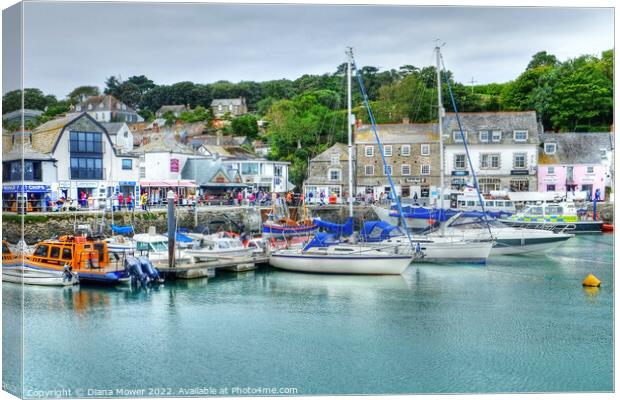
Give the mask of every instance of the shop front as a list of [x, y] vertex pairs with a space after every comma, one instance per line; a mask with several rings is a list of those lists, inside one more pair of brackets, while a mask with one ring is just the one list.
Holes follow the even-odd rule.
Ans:
[[169, 190], [172, 190], [175, 194], [175, 198], [179, 205], [185, 205], [189, 203], [187, 201], [190, 196], [195, 196], [197, 188], [195, 181], [191, 180], [162, 180], [158, 181], [140, 181], [139, 183], [140, 193], [146, 193], [149, 199], [148, 204], [154, 206], [166, 204], [166, 197]]
[[46, 198], [51, 195], [51, 189], [49, 185], [36, 184], [32, 185], [26, 184], [24, 185], [3, 185], [2, 195], [3, 211], [20, 212], [37, 212], [48, 211]]

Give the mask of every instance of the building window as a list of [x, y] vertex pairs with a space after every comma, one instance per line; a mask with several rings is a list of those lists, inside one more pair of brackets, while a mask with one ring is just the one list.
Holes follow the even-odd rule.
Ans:
[[556, 190], [556, 185], [554, 184], [548, 184], [550, 185], [546, 185], [546, 191], [552, 192]]
[[125, 170], [131, 170], [132, 168], [132, 159], [122, 159], [122, 169]]
[[493, 131], [492, 132], [492, 142], [496, 142], [496, 143], [501, 141], [502, 135], [502, 131], [500, 130], [495, 130]]
[[526, 155], [524, 154], [514, 154], [514, 168], [517, 169], [522, 169], [526, 168]]
[[462, 131], [462, 135], [461, 136], [461, 131], [457, 130], [456, 130], [454, 131], [453, 132], [453, 138], [454, 142], [457, 142], [462, 143], [463, 141], [463, 136], [465, 139], [466, 142], [467, 140], [467, 131]]
[[93, 108], [92, 104], [88, 104], [88, 110], [92, 110]]
[[332, 181], [340, 181], [341, 179], [341, 171], [337, 169], [330, 169], [329, 172], [329, 180]]
[[339, 165], [340, 163], [340, 154], [335, 154], [331, 155], [331, 165]]
[[426, 156], [430, 155], [430, 145], [428, 144], [422, 144], [421, 147], [420, 152], [422, 156]]
[[486, 193], [490, 193], [491, 191], [495, 191], [500, 189], [500, 179], [498, 178], [481, 178], [479, 179], [478, 180], [478, 184], [481, 192]]
[[387, 176], [389, 174], [391, 177], [393, 170], [391, 165], [387, 165], [385, 166], [384, 167], [384, 175]]
[[411, 152], [410, 149], [410, 145], [406, 144], [408, 145], [402, 145], [401, 150], [401, 155], [404, 156], [410, 156]]
[[600, 153], [601, 159], [607, 159], [607, 150], [605, 149], [600, 149]]
[[71, 179], [103, 179], [102, 157], [103, 151], [102, 134], [99, 132], [90, 132], [70, 131], [70, 165]]
[[401, 167], [401, 175], [408, 176], [411, 174], [411, 168], [409, 164], [403, 164]]
[[515, 192], [520, 192], [529, 191], [529, 180], [525, 179], [514, 179], [510, 181], [510, 191]]
[[430, 165], [426, 164], [422, 164], [424, 165], [421, 165], [421, 175], [430, 175]]
[[333, 186], [328, 188], [330, 196], [331, 194], [335, 194], [336, 197], [341, 197], [341, 192], [340, 187], [336, 186]]
[[244, 163], [242, 164], [241, 173], [243, 175], [258, 175], [259, 173], [259, 167], [258, 163]]
[[145, 172], [146, 168], [143, 166], [142, 165], [139, 169], [139, 177], [142, 178], [146, 178], [146, 174]]
[[[20, 161], [14, 161], [10, 162], [3, 162], [3, 181], [7, 182], [18, 181], [22, 181], [22, 162]], [[42, 181], [42, 165], [41, 161], [29, 161], [25, 160], [23, 164], [24, 169], [23, 174], [23, 179], [27, 181]]]
[[365, 175], [370, 176], [374, 175], [374, 166], [372, 165], [366, 165], [365, 168]]
[[81, 109], [81, 105], [77, 105], [76, 107], [76, 111], [80, 112], [82, 108]]
[[483, 169], [498, 169], [500, 166], [500, 158], [499, 154], [481, 154], [480, 157], [480, 168]]
[[465, 169], [467, 164], [466, 163], [466, 158], [465, 154], [455, 154], [454, 157], [454, 169], [461, 170]]
[[392, 146], [390, 145], [385, 145], [384, 148], [384, 153], [386, 157], [391, 157], [392, 155]]
[[556, 152], [557, 144], [555, 143], [545, 143], [544, 146], [544, 153], [548, 155], [554, 155]]
[[70, 159], [70, 163], [71, 179], [96, 179], [101, 180], [103, 178], [102, 158], [78, 157], [73, 157], [73, 155]]
[[489, 140], [489, 133], [491, 132], [484, 130], [486, 131], [479, 131], [479, 138], [480, 142], [488, 142]]
[[372, 146], [365, 146], [365, 155], [368, 157], [372, 157], [374, 154], [374, 147]]
[[526, 130], [515, 130], [513, 133], [513, 137], [514, 141], [519, 142], [523, 142], [527, 141], [528, 137], [528, 131]]
[[587, 166], [586, 171], [587, 174], [594, 174], [594, 167], [592, 166]]
[[278, 177], [282, 177], [283, 175], [283, 167], [280, 165], [274, 165], [274, 176]]
[[554, 168], [553, 166], [549, 166], [548, 168], [547, 166], [547, 174], [552, 175], [555, 173]]

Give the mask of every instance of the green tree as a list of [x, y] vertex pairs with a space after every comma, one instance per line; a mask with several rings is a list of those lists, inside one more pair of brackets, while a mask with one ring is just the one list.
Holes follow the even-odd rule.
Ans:
[[[24, 108], [29, 109], [44, 110], [50, 100], [50, 99], [46, 97], [40, 89], [34, 88], [27, 88], [23, 90], [24, 102]], [[14, 90], [8, 92], [3, 95], [2, 104], [3, 113], [7, 113], [18, 110], [22, 108], [22, 90]]]
[[99, 96], [100, 94], [99, 88], [96, 86], [90, 86], [86, 85], [84, 86], [80, 86], [71, 91], [67, 96], [68, 100], [73, 104], [77, 104], [85, 101], [88, 97], [95, 96]]
[[549, 54], [545, 51], [540, 51], [534, 55], [529, 63], [526, 68], [526, 70], [532, 69], [544, 66], [554, 67], [558, 65], [558, 61], [555, 55]]
[[251, 139], [255, 139], [258, 135], [258, 124], [257, 120], [255, 116], [251, 114], [245, 114], [233, 119], [230, 126], [232, 131], [234, 135], [241, 136], [245, 136]]

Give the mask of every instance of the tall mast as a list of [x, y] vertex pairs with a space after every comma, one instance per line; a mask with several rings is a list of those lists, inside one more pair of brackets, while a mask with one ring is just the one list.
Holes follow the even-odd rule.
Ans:
[[[440, 208], [443, 209], [444, 193], [444, 166], [443, 131], [443, 117], [445, 112], [442, 103], [441, 75], [440, 60], [440, 46], [435, 46], [436, 58], [437, 91], [438, 103], [438, 121], [439, 143], [440, 169], [440, 199], [438, 203]], [[441, 224], [442, 229], [441, 230], [443, 236], [445, 233], [445, 224]]]
[[353, 167], [352, 156], [353, 158], [352, 149], [352, 127], [351, 84], [351, 70], [352, 48], [348, 46], [347, 51], [347, 121], [348, 145], [348, 183], [349, 217], [353, 217], [353, 201], [354, 197], [353, 192]]

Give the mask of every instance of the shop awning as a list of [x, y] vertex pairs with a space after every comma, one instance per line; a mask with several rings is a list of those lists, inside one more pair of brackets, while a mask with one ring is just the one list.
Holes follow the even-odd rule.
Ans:
[[160, 181], [140, 181], [140, 186], [143, 187], [184, 187], [193, 188], [197, 187], [194, 181], [182, 180], [162, 180]]

